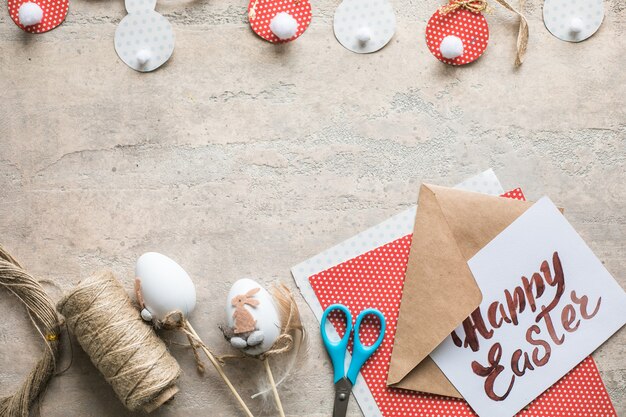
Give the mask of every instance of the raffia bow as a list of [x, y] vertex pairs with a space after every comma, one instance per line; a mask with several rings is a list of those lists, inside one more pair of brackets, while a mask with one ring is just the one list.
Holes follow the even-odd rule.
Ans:
[[467, 10], [475, 13], [490, 12], [491, 10], [486, 0], [453, 0], [447, 5], [440, 7], [438, 10], [441, 15], [444, 15], [454, 11], [460, 8], [463, 8]]
[[[510, 11], [518, 15], [520, 19], [516, 47], [517, 47], [515, 65], [519, 66], [523, 63], [525, 54], [527, 49], [529, 33], [528, 23], [524, 15], [509, 4], [508, 4], [506, 0], [494, 0]], [[462, 8], [475, 13], [490, 12], [491, 10], [486, 0], [452, 0], [449, 4], [441, 7], [438, 10], [441, 15], [445, 15], [458, 9]], [[519, 0], [519, 9], [523, 11], [525, 0]]]

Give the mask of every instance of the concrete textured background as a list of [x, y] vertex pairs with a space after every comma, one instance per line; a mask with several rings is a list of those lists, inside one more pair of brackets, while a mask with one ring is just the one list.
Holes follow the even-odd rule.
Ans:
[[[492, 37], [486, 54], [470, 67], [454, 68], [441, 64], [428, 53], [424, 40], [425, 23], [441, 2], [392, 1], [399, 17], [397, 35], [382, 52], [367, 56], [352, 54], [334, 41], [331, 16], [339, 1], [315, 0], [312, 27], [295, 43], [278, 47], [263, 42], [250, 31], [245, 20], [245, 2], [228, 0], [160, 1], [157, 7], [173, 24], [177, 39], [173, 58], [154, 74], [139, 74], [126, 67], [115, 55], [112, 34], [125, 13], [122, 1], [72, 0], [66, 23], [49, 33], [33, 37], [22, 32], [11, 21], [4, 3], [0, 12], [0, 240], [33, 274], [59, 282], [60, 288], [48, 287], [55, 299], [77, 282], [100, 268], [111, 268], [130, 288], [135, 259], [143, 252], [154, 249], [176, 258], [196, 281], [199, 299], [192, 321], [206, 342], [218, 352], [228, 351], [215, 325], [223, 319], [223, 300], [233, 280], [253, 275], [266, 284], [279, 279], [293, 287], [289, 267], [415, 203], [421, 180], [450, 185], [492, 166], [507, 189], [521, 185], [532, 200], [547, 194], [566, 209], [570, 220], [620, 283], [626, 288], [626, 157], [624, 1], [606, 0], [606, 21], [596, 35], [582, 44], [569, 44], [552, 37], [542, 25], [542, 2], [533, 0], [525, 6], [531, 29], [527, 60], [520, 70], [513, 69], [516, 20], [499, 6], [488, 18]], [[41, 406], [42, 417], [130, 416], [76, 344], [71, 369], [53, 380]], [[317, 323], [303, 300], [298, 300], [311, 337], [308, 358], [280, 392], [289, 416], [328, 416], [333, 405], [330, 366], [316, 330]], [[41, 347], [21, 306], [3, 290], [0, 299], [0, 395], [11, 393], [34, 363]], [[179, 396], [154, 416], [241, 415], [213, 370], [198, 376], [189, 349], [173, 344], [171, 348], [184, 369]], [[626, 415], [626, 331], [621, 331], [593, 354], [619, 415]], [[245, 395], [252, 394], [260, 367], [229, 366], [228, 372]], [[258, 415], [275, 415], [271, 406], [248, 400]], [[361, 415], [353, 400], [348, 415]]]

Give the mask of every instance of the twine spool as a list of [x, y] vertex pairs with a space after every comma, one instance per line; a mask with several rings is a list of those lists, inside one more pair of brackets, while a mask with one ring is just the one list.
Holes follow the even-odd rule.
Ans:
[[163, 341], [157, 336], [152, 328], [142, 320], [138, 311], [132, 304], [125, 290], [111, 272], [102, 272], [83, 281], [69, 294], [58, 303], [57, 310], [65, 316], [67, 324], [90, 359], [112, 387], [123, 404], [130, 410], [151, 412], [173, 397], [179, 391], [175, 384], [180, 374], [179, 365], [167, 349]]
[[24, 304], [33, 323], [39, 332], [45, 344], [45, 348], [41, 358], [34, 367], [26, 379], [14, 394], [0, 399], [0, 417], [28, 417], [30, 413], [30, 408], [37, 397], [43, 392], [54, 372], [59, 355], [59, 318], [54, 308], [54, 304], [41, 285], [19, 265], [17, 261], [0, 246], [0, 286], [4, 287], [11, 292]]

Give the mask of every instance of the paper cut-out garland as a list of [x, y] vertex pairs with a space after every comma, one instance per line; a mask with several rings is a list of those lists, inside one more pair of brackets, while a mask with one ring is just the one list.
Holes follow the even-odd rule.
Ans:
[[358, 53], [368, 53], [375, 52], [387, 45], [395, 33], [396, 17], [392, 6], [388, 0], [343, 0], [336, 9], [333, 22], [335, 37], [348, 50]]
[[311, 6], [308, 0], [251, 0], [248, 7], [248, 17], [251, 28], [260, 37], [272, 43], [284, 43], [292, 41], [300, 37], [308, 27], [311, 21]]
[[[483, 12], [490, 10], [486, 0], [452, 0], [449, 4], [438, 9], [430, 18], [426, 28], [426, 42], [429, 49], [434, 56], [444, 63], [452, 65], [463, 65], [473, 62], [483, 54], [487, 46], [489, 38], [489, 28]], [[515, 65], [519, 66], [523, 61], [527, 46], [528, 36], [528, 25], [524, 16], [504, 0], [495, 0], [500, 4], [520, 17]], [[520, 0], [520, 8], [523, 8], [523, 0]]]
[[602, 23], [604, 16], [604, 9], [603, 0], [545, 0], [543, 8], [543, 13], [544, 23], [547, 29], [556, 37], [562, 40], [570, 42], [580, 42], [589, 38], [598, 30]]
[[165, 63], [170, 57], [173, 52], [175, 41], [174, 33], [170, 22], [163, 16], [154, 10], [156, 5], [156, 0], [125, 0], [125, 5], [128, 15], [124, 17], [118, 26], [115, 33], [115, 50], [124, 63], [136, 71], [145, 72], [153, 71]]
[[30, 33], [43, 33], [53, 29], [61, 24], [64, 20], [68, 12], [69, 4], [69, 0], [8, 0], [8, 8], [10, 16], [17, 26], [23, 30]]

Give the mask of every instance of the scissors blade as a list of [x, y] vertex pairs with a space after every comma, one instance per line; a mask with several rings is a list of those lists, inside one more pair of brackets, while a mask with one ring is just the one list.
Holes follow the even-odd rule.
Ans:
[[352, 388], [352, 383], [348, 379], [344, 377], [338, 381], [335, 385], [335, 398], [333, 412], [333, 417], [345, 417], [347, 413], [348, 402], [350, 397], [350, 393]]

